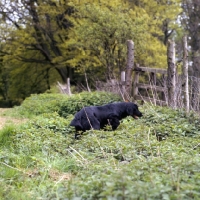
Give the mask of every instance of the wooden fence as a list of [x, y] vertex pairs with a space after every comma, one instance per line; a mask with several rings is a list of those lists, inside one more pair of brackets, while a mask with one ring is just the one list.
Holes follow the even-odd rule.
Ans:
[[[157, 105], [161, 105], [162, 106], [167, 105], [167, 86], [166, 82], [167, 70], [163, 69], [154, 68], [140, 67], [139, 67], [138, 63], [137, 66], [134, 70], [135, 70], [135, 73], [133, 81], [133, 99], [136, 100], [140, 100], [145, 101], [152, 102]], [[143, 76], [143, 79], [147, 78], [147, 83], [141, 83], [139, 82], [140, 78], [140, 76]], [[161, 75], [158, 78], [157, 74]]]
[[[96, 89], [100, 91], [105, 91], [120, 94], [124, 100], [129, 101], [135, 101], [140, 100], [144, 102], [147, 101], [147, 102], [151, 102], [156, 105], [160, 105], [163, 106], [168, 105], [168, 100], [167, 79], [167, 70], [163, 69], [156, 68], [140, 67], [138, 63], [134, 69], [133, 68], [134, 74], [132, 81], [130, 94], [126, 91], [124, 78], [121, 78], [121, 82], [114, 79], [110, 80], [106, 82], [96, 81]], [[140, 80], [141, 79], [144, 81], [140, 82]]]
[[[124, 100], [129, 100], [138, 101], [136, 100], [146, 101], [150, 102], [156, 105], [160, 105], [162, 106], [167, 105], [173, 108], [184, 107], [188, 111], [192, 107], [192, 103], [189, 103], [194, 100], [190, 98], [189, 93], [189, 85], [188, 68], [187, 41], [186, 37], [183, 37], [183, 48], [184, 46], [183, 55], [183, 61], [182, 74], [178, 75], [177, 72], [175, 58], [175, 43], [169, 39], [167, 49], [167, 62], [168, 64], [167, 69], [163, 69], [143, 67], [139, 66], [139, 64], [134, 64], [134, 43], [129, 41], [128, 42], [128, 53], [126, 71], [122, 72], [121, 80], [116, 82], [116, 80], [112, 80], [104, 85], [99, 83], [97, 84], [100, 86], [99, 90], [111, 91], [113, 92], [120, 93]], [[132, 76], [130, 72], [134, 72], [133, 80]], [[142, 82], [139, 80], [144, 80], [147, 82]], [[198, 98], [196, 102], [199, 102]]]
[[[182, 73], [178, 75], [176, 67], [175, 48], [175, 43], [169, 39], [167, 49], [167, 62], [168, 66], [164, 69], [156, 68], [142, 67], [138, 64], [134, 64], [134, 45], [133, 41], [129, 40], [127, 42], [127, 63], [126, 70], [121, 72], [121, 80], [119, 81], [115, 79], [110, 80], [106, 82], [96, 81], [96, 89], [120, 94], [125, 101], [135, 101], [139, 100], [153, 103], [154, 105], [169, 106], [173, 108], [184, 108], [187, 112], [190, 110], [200, 111], [200, 84], [199, 86], [200, 79], [193, 77], [188, 77], [188, 64], [187, 39], [185, 35], [183, 38], [183, 52], [182, 69]], [[59, 88], [62, 93], [66, 93], [71, 95], [70, 86], [70, 82], [68, 79], [66, 87], [58, 83]], [[134, 72], [134, 75], [131, 74]], [[87, 77], [86, 80], [87, 83]]]

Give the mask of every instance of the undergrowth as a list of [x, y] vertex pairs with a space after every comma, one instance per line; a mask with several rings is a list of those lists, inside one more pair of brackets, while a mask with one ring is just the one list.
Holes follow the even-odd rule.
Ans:
[[65, 117], [69, 115], [70, 114], [74, 114], [84, 106], [97, 105], [101, 105], [109, 103], [116, 101], [120, 101], [121, 99], [118, 95], [110, 93], [104, 92], [83, 92], [78, 94], [74, 94], [71, 96], [69, 96], [65, 94], [53, 94], [49, 93], [39, 94], [34, 94], [29, 97], [25, 99], [21, 106], [16, 106], [12, 112], [7, 112], [8, 115], [18, 117], [26, 117], [30, 118], [44, 113], [49, 113], [58, 112], [61, 116]]
[[[74, 115], [69, 112], [65, 119], [56, 112], [42, 113], [34, 117], [22, 125], [13, 127], [7, 127], [0, 132], [0, 199], [30, 200], [41, 199], [47, 200], [52, 199], [135, 199], [166, 199], [200, 199], [200, 164], [199, 160], [200, 146], [200, 131], [199, 118], [193, 113], [186, 114], [183, 110], [174, 110], [164, 107], [157, 107], [146, 104], [138, 108], [143, 112], [143, 117], [137, 120], [129, 117], [123, 120], [116, 131], [95, 131], [91, 130], [84, 133], [79, 141], [74, 139], [74, 129], [68, 126]], [[70, 102], [73, 108], [73, 101]]]

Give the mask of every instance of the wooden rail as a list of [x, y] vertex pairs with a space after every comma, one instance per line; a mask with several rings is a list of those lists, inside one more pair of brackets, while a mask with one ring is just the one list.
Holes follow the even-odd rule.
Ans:
[[155, 105], [166, 106], [167, 104], [167, 102], [162, 100], [158, 100], [153, 98], [147, 97], [136, 95], [135, 98], [136, 100], [140, 100], [150, 102], [154, 104]]
[[[154, 104], [163, 106], [168, 104], [167, 103], [165, 97], [165, 93], [167, 92], [167, 88], [165, 84], [165, 87], [157, 86], [156, 84], [157, 80], [156, 74], [158, 73], [163, 75], [161, 76], [167, 76], [167, 70], [163, 69], [155, 68], [141, 67], [137, 64], [135, 68], [134, 67], [135, 74], [133, 84], [133, 96], [135, 100], [140, 100], [150, 102]], [[149, 75], [149, 82], [148, 84], [144, 83], [139, 83], [139, 79], [140, 75], [144, 75], [144, 73], [148, 73]], [[140, 95], [138, 94], [140, 89], [145, 89], [145, 92], [149, 94], [146, 96]], [[158, 98], [158, 92], [161, 92], [162, 94], [163, 95], [159, 95], [163, 98], [160, 100], [156, 99], [157, 96]], [[152, 94], [155, 98], [151, 98]]]
[[138, 84], [136, 86], [139, 88], [146, 89], [157, 90], [155, 91], [165, 92], [166, 88], [164, 87], [152, 85], [140, 83], [136, 83]]
[[136, 66], [134, 70], [134, 71], [143, 72], [156, 73], [163, 74], [167, 74], [167, 70], [166, 69], [152, 68], [144, 67], [140, 67]]

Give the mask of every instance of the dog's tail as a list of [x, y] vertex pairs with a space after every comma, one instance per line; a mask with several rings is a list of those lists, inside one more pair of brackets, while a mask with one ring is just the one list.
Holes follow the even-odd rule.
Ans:
[[84, 128], [82, 126], [79, 119], [74, 118], [71, 122], [70, 125], [71, 126], [73, 126], [81, 130]]

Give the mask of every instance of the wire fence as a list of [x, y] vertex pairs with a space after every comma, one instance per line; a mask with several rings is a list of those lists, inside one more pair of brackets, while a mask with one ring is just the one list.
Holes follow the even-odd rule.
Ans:
[[[143, 102], [147, 101], [154, 105], [164, 105], [169, 106], [168, 99], [167, 77], [168, 76], [160, 76], [160, 78], [157, 78], [156, 82], [152, 82], [151, 79], [150, 74], [148, 73], [146, 78], [143, 83], [145, 82], [150, 86], [142, 89], [138, 89], [138, 96], [140, 96], [140, 100], [145, 101]], [[196, 111], [199, 112], [200, 110], [200, 78], [194, 77], [195, 76], [190, 76], [188, 77], [189, 87], [189, 105], [190, 110]], [[106, 82], [99, 82], [101, 81], [96, 82], [96, 89], [99, 91], [105, 91], [115, 93], [122, 95], [123, 93], [123, 83], [120, 81], [115, 80], [111, 80]], [[175, 96], [176, 102], [176, 108], [179, 108], [184, 109], [185, 107], [184, 90], [183, 91], [184, 78], [182, 75], [178, 75], [176, 78]], [[159, 91], [155, 88], [158, 86], [163, 87], [163, 91]], [[138, 99], [135, 99], [130, 93], [130, 101], [135, 101]], [[162, 102], [165, 101], [165, 104], [158, 102]]]

